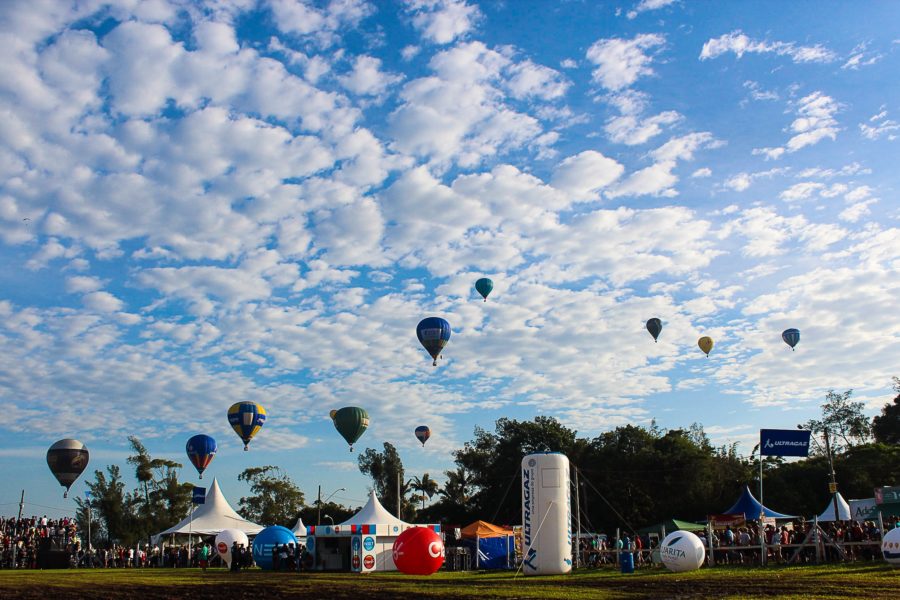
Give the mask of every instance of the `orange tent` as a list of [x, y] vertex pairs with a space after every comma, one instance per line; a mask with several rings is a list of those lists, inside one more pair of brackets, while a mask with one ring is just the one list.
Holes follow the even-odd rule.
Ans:
[[503, 537], [513, 535], [512, 529], [500, 527], [484, 521], [478, 520], [465, 527], [461, 531], [461, 537], [470, 539], [479, 538]]

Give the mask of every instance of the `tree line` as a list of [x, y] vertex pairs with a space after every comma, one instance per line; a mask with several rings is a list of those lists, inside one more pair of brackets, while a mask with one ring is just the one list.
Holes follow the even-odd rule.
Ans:
[[[442, 487], [427, 473], [408, 477], [396, 447], [385, 441], [381, 450], [368, 448], [357, 457], [360, 471], [370, 478], [378, 500], [391, 512], [396, 511], [399, 490], [402, 518], [411, 522], [441, 522], [447, 525], [465, 525], [480, 518], [500, 525], [520, 522], [520, 462], [526, 453], [563, 452], [577, 470], [583, 527], [596, 531], [637, 528], [668, 518], [698, 520], [727, 509], [747, 484], [756, 494], [759, 476], [758, 447], [748, 455], [739, 454], [737, 443], [714, 446], [700, 424], [677, 429], [635, 425], [620, 426], [592, 438], [581, 437], [552, 417], [540, 416], [529, 421], [499, 418], [492, 431], [476, 427], [472, 438], [453, 453], [455, 468], [445, 471]], [[829, 499], [830, 468], [824, 440], [828, 436], [839, 489], [845, 498], [870, 498], [876, 486], [900, 484], [900, 380], [893, 378], [897, 396], [872, 420], [864, 416], [864, 404], [852, 400], [852, 391], [827, 393], [820, 417], [797, 425], [813, 432], [810, 457], [790, 462], [774, 456], [762, 459], [766, 505], [778, 511], [810, 517], [823, 511]], [[192, 484], [178, 481], [179, 462], [153, 458], [137, 438], [129, 437], [132, 453], [128, 460], [140, 485], [127, 492], [118, 466], [110, 465], [87, 483], [91, 499], [76, 499], [81, 529], [86, 530], [87, 505], [99, 519], [92, 529], [93, 544], [133, 544], [173, 525], [189, 514]], [[240, 499], [238, 513], [255, 523], [292, 526], [298, 517], [313, 525], [325, 514], [338, 523], [350, 517], [356, 509], [334, 502], [311, 501], [281, 468], [270, 465], [245, 469], [238, 477], [249, 485], [250, 494]]]

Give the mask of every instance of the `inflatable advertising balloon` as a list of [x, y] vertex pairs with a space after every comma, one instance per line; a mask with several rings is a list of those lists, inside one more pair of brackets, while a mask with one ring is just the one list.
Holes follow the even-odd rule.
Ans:
[[272, 570], [274, 567], [272, 553], [274, 546], [278, 546], [294, 544], [295, 548], [299, 544], [293, 533], [285, 527], [276, 525], [265, 528], [257, 535], [253, 542], [252, 551], [254, 561], [262, 570]]
[[224, 529], [215, 537], [215, 544], [216, 550], [228, 569], [230, 568], [232, 557], [232, 545], [236, 542], [238, 546], [242, 545], [246, 548], [250, 548], [248, 537], [244, 532], [236, 529]]
[[662, 329], [662, 321], [658, 318], [650, 318], [646, 324], [646, 328], [653, 338], [655, 342], [657, 341]]
[[418, 324], [416, 332], [419, 341], [433, 359], [433, 366], [437, 366], [437, 359], [448, 342], [451, 335], [451, 331], [450, 324], [444, 319], [437, 317], [429, 317], [424, 319]]
[[430, 428], [424, 425], [416, 428], [415, 431], [415, 436], [421, 443], [423, 447], [431, 435]]
[[394, 563], [398, 570], [405, 574], [412, 575], [430, 575], [439, 570], [443, 563], [445, 554], [443, 542], [440, 536], [430, 528], [420, 527], [413, 527], [402, 532], [394, 542], [392, 551]]
[[672, 572], [684, 572], [700, 569], [705, 559], [705, 549], [699, 537], [690, 532], [684, 531], [675, 531], [666, 536], [660, 545], [660, 557], [664, 565]]
[[790, 346], [793, 352], [796, 345], [800, 339], [800, 331], [795, 328], [791, 328], [785, 330], [782, 334], [782, 338], [785, 343]]
[[887, 532], [884, 536], [882, 542], [882, 550], [885, 561], [894, 566], [900, 566], [900, 529], [895, 528]]
[[77, 440], [71, 439], [64, 439], [56, 442], [48, 449], [46, 458], [49, 468], [62, 486], [66, 488], [63, 498], [66, 498], [70, 488], [86, 468], [89, 461], [89, 453], [84, 444]]
[[202, 479], [202, 474], [209, 465], [217, 451], [217, 445], [215, 440], [210, 436], [203, 434], [199, 434], [190, 438], [186, 445], [186, 452], [190, 461], [195, 467], [199, 474], [199, 478]]
[[344, 407], [334, 412], [333, 421], [336, 429], [344, 438], [350, 446], [350, 451], [353, 452], [353, 445], [363, 434], [366, 430], [369, 424], [369, 417], [366, 410], [359, 407]]
[[488, 296], [491, 292], [493, 288], [493, 283], [491, 279], [485, 278], [480, 278], [475, 282], [475, 287], [478, 292], [483, 298], [486, 303], [486, 301]]
[[244, 443], [244, 451], [249, 450], [248, 444], [251, 440], [259, 431], [265, 422], [266, 418], [266, 411], [260, 404], [253, 402], [239, 402], [232, 405], [228, 411], [228, 420], [234, 430]]
[[698, 341], [698, 345], [700, 348], [706, 355], [708, 357], [710, 353], [714, 346], [714, 341], [708, 336], [702, 336]]

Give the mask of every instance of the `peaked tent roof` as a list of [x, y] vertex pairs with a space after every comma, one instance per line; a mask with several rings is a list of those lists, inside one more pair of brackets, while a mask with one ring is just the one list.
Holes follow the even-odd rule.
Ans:
[[461, 529], [461, 538], [482, 538], [503, 537], [513, 535], [513, 531], [481, 520], [478, 520]]
[[849, 503], [843, 498], [840, 492], [836, 492], [829, 500], [827, 506], [823, 512], [819, 515], [818, 520], [829, 522], [835, 520], [834, 516], [835, 512], [834, 507], [834, 497], [837, 497], [838, 509], [838, 520], [849, 521], [852, 519]]
[[179, 523], [157, 535], [188, 534], [215, 535], [225, 529], [237, 529], [249, 535], [255, 535], [264, 528], [259, 525], [251, 522], [243, 518], [234, 511], [222, 493], [215, 478], [206, 494], [205, 503], [194, 508], [192, 516], [188, 516]]
[[661, 522], [638, 529], [637, 532], [642, 534], [657, 533], [661, 533], [664, 528], [666, 534], [679, 530], [690, 531], [701, 531], [705, 529], [707, 525], [690, 522], [671, 518]]
[[400, 520], [385, 509], [378, 500], [374, 491], [371, 491], [369, 499], [366, 505], [351, 518], [339, 524], [340, 526], [373, 524], [378, 525], [397, 526], [401, 529], [408, 524]]
[[758, 520], [761, 510], [766, 517], [780, 519], [786, 519], [795, 518], [794, 516], [783, 514], [762, 506], [749, 490], [749, 486], [745, 486], [741, 495], [731, 508], [722, 512], [725, 514], [743, 514], [746, 520]]
[[298, 517], [297, 521], [294, 526], [291, 530], [298, 538], [307, 536], [307, 530], [305, 525], [303, 522], [301, 517]]

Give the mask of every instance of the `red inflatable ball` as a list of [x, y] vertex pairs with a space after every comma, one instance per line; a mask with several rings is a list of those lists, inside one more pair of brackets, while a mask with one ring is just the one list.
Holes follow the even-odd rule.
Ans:
[[421, 527], [416, 527], [405, 530], [401, 533], [393, 544], [393, 560], [398, 570], [405, 574], [416, 575], [430, 575], [439, 570], [444, 561], [444, 546], [441, 537], [432, 529]]

